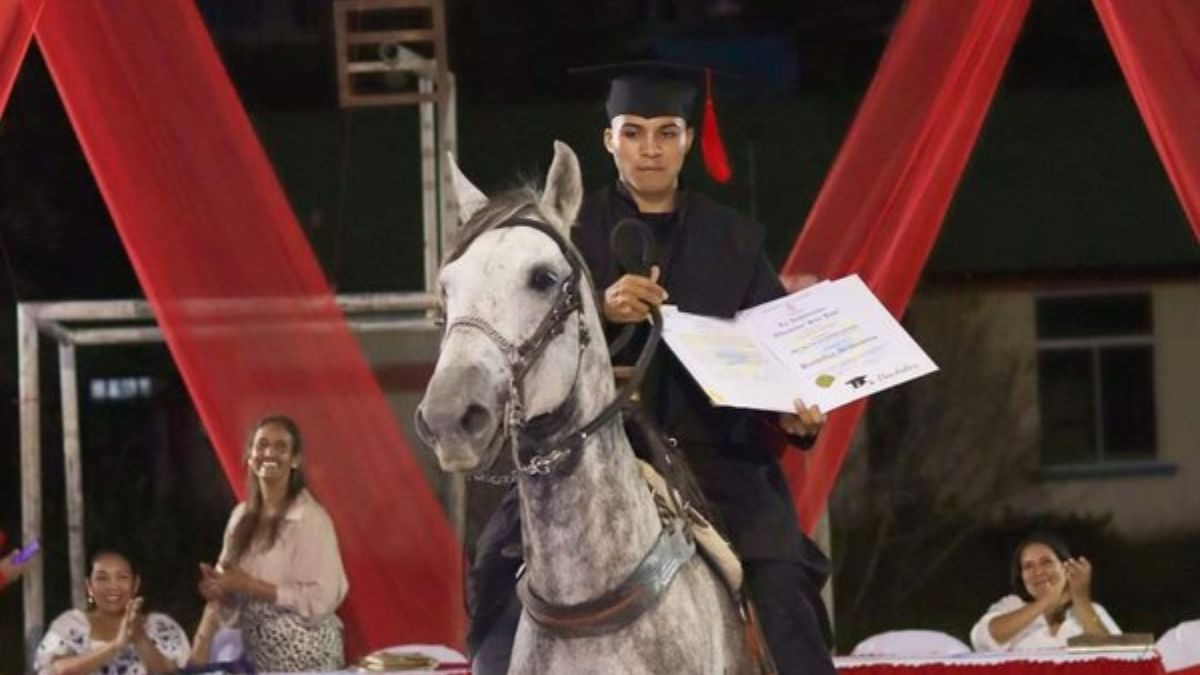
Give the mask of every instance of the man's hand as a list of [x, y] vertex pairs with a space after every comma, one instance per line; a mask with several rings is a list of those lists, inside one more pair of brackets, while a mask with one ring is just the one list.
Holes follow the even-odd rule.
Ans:
[[808, 438], [814, 438], [819, 434], [825, 423], [826, 417], [816, 405], [808, 406], [798, 398], [794, 403], [797, 411], [793, 414], [781, 413], [779, 420], [780, 426], [784, 432], [790, 435]]
[[630, 274], [624, 275], [605, 290], [604, 295], [603, 315], [608, 322], [621, 324], [636, 323], [646, 320], [651, 308], [661, 306], [668, 296], [667, 291], [657, 284], [661, 271], [656, 264], [651, 269], [650, 277]]

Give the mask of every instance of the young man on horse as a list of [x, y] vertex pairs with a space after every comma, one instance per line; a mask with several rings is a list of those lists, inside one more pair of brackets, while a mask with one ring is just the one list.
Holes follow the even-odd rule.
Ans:
[[[668, 300], [685, 311], [723, 318], [786, 293], [762, 251], [763, 227], [698, 193], [678, 187], [679, 174], [695, 137], [690, 119], [700, 75], [656, 66], [623, 66], [611, 72], [604, 143], [616, 162], [618, 182], [585, 198], [574, 237], [603, 299], [603, 317], [610, 326], [643, 322], [651, 308]], [[828, 622], [819, 591], [828, 577], [828, 560], [800, 529], [776, 454], [786, 437], [803, 448], [810, 445], [825, 421], [819, 410], [798, 403], [795, 414], [781, 415], [714, 407], [669, 350], [662, 349], [649, 366], [642, 389], [643, 410], [672, 444], [678, 443], [744, 565], [749, 594], [757, 608], [765, 636], [781, 674], [832, 675], [834, 671], [827, 646]], [[509, 651], [520, 613], [512, 579], [520, 563], [520, 529], [515, 490], [506, 497], [478, 540], [468, 588], [471, 617], [470, 643], [477, 673], [506, 673]], [[620, 220], [633, 217], [651, 226], [659, 255], [648, 275], [623, 273], [610, 249], [610, 232]]]
[[[616, 163], [618, 181], [586, 197], [573, 236], [593, 275], [598, 294], [603, 293], [603, 315], [609, 324], [643, 323], [652, 307], [668, 301], [686, 312], [730, 318], [738, 311], [782, 296], [785, 291], [763, 251], [763, 226], [699, 193], [679, 187], [679, 175], [695, 135], [690, 120], [704, 74], [659, 64], [634, 64], [611, 68], [604, 144]], [[750, 594], [781, 675], [834, 673], [827, 644], [828, 622], [819, 591], [827, 579], [829, 561], [801, 531], [776, 455], [786, 437], [801, 447], [809, 447], [825, 421], [822, 412], [797, 400], [796, 413], [781, 415], [714, 406], [670, 350], [661, 349], [651, 364], [642, 387], [643, 408], [673, 444], [678, 443], [743, 563]], [[658, 257], [647, 276], [622, 271], [609, 246], [613, 227], [624, 218], [636, 218], [650, 225]]]

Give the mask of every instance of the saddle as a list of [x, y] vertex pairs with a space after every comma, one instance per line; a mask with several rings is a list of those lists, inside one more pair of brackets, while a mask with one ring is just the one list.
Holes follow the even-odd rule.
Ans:
[[[637, 463], [643, 479], [650, 490], [661, 517], [675, 518], [685, 524], [685, 528], [690, 537], [696, 542], [699, 551], [718, 574], [735, 601], [741, 597], [744, 578], [744, 572], [740, 561], [729, 543], [702, 514], [690, 505], [685, 504], [677, 497], [672, 499], [666, 481], [661, 474], [648, 463], [639, 459]], [[685, 513], [676, 513], [676, 504], [684, 504]]]
[[[756, 611], [747, 594], [743, 593], [744, 571], [741, 563], [729, 542], [723, 537], [704, 515], [681, 499], [677, 492], [672, 496], [672, 489], [662, 475], [651, 465], [643, 460], [637, 459], [639, 470], [651, 493], [661, 517], [666, 521], [673, 520], [684, 523], [685, 532], [697, 545], [698, 551], [723, 582], [741, 616], [744, 627], [746, 644], [759, 670], [762, 675], [777, 675], [777, 669], [765, 641]], [[679, 504], [686, 513], [680, 513]]]

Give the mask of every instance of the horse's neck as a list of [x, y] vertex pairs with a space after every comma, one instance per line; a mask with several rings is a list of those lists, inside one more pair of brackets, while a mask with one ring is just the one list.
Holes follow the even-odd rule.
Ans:
[[[614, 420], [590, 438], [582, 448], [579, 463], [568, 476], [552, 473], [546, 476], [522, 477], [520, 485], [523, 535], [525, 544], [526, 570], [532, 589], [545, 600], [560, 604], [573, 604], [595, 598], [615, 587], [632, 572], [653, 544], [661, 528], [653, 501], [637, 467], [633, 453], [619, 420]], [[610, 387], [605, 400], [588, 405], [581, 419], [589, 421], [612, 396]]]

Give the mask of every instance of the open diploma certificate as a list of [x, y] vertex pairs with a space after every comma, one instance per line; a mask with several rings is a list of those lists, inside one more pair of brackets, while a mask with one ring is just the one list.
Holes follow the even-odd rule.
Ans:
[[894, 319], [856, 274], [834, 281], [821, 282], [787, 296], [740, 312], [731, 321], [685, 313], [670, 305], [662, 308], [664, 340], [716, 405], [794, 413], [796, 398], [828, 412], [845, 404], [938, 370], [937, 366]]

